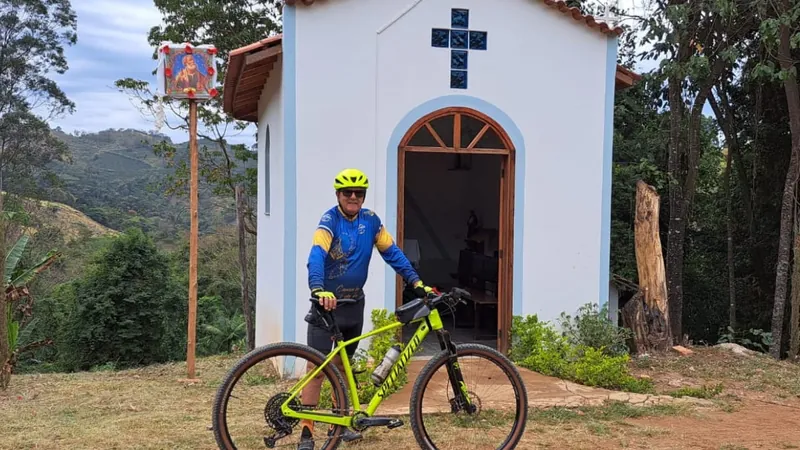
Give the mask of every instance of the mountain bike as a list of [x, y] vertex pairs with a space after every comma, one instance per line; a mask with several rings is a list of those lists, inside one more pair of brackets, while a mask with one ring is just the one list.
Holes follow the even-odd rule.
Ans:
[[[396, 428], [404, 424], [400, 418], [374, 415], [414, 353], [430, 332], [435, 332], [441, 349], [419, 372], [414, 383], [409, 406], [410, 424], [417, 444], [423, 449], [438, 449], [433, 437], [445, 429], [441, 413], [450, 413], [458, 431], [471, 422], [482, 428], [479, 433], [460, 433], [457, 448], [463, 448], [467, 437], [479, 439], [485, 444], [487, 438], [497, 436], [501, 443], [481, 448], [514, 449], [525, 431], [528, 412], [527, 391], [519, 372], [513, 363], [501, 353], [485, 345], [453, 343], [448, 332], [444, 328], [437, 308], [444, 307], [453, 311], [458, 304], [470, 298], [469, 292], [455, 287], [448, 293], [435, 292], [427, 298], [416, 298], [395, 310], [397, 321], [347, 341], [343, 340], [333, 311], [325, 311], [314, 298], [310, 299], [321, 320], [333, 331], [335, 347], [327, 356], [306, 345], [290, 342], [280, 342], [254, 349], [237, 362], [224, 379], [216, 394], [212, 416], [214, 434], [219, 448], [232, 450], [248, 443], [269, 448], [281, 445], [297, 446], [286, 441], [302, 418], [328, 425], [327, 433], [316, 442], [323, 441], [316, 449], [333, 450], [339, 446], [343, 431], [348, 427], [359, 432], [371, 427]], [[360, 403], [354, 371], [345, 349], [348, 345], [376, 335], [393, 332], [407, 324], [419, 324], [416, 332], [391, 364], [391, 369], [382, 381], [380, 377], [373, 381], [377, 389], [365, 409]], [[299, 398], [304, 387], [316, 376], [324, 376], [330, 387], [330, 406], [303, 407]], [[482, 389], [465, 381], [464, 370], [472, 367], [469, 357], [483, 358], [490, 363], [490, 368], [478, 371], [478, 379], [487, 379], [491, 388], [506, 392], [499, 401], [485, 400]], [[233, 398], [250, 404], [244, 408], [247, 412], [261, 411], [261, 420], [248, 419], [238, 426], [231, 423], [228, 409]], [[433, 393], [445, 391], [449, 399], [422, 408], [424, 397], [429, 388]], [[279, 358], [256, 375], [248, 376], [244, 373], [265, 359]], [[231, 395], [238, 382], [262, 391], [242, 396]], [[234, 444], [230, 431], [239, 431], [251, 435], [239, 444]], [[331, 363], [336, 355], [340, 356], [344, 371], [344, 379], [336, 365]], [[511, 429], [507, 436], [498, 435], [500, 426], [510, 423]], [[295, 360], [301, 358], [309, 361], [306, 366], [290, 367]], [[337, 306], [357, 303], [351, 299], [337, 299]], [[435, 377], [437, 370], [442, 368], [447, 374]]]

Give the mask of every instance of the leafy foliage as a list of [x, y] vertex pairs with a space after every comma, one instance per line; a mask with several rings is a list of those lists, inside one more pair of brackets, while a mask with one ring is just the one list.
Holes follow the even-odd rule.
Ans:
[[0, 313], [6, 315], [6, 332], [10, 354], [10, 358], [0, 366], [0, 371], [4, 376], [0, 377], [0, 389], [5, 389], [8, 385], [10, 375], [14, 370], [21, 354], [52, 344], [52, 339], [48, 338], [37, 341], [30, 340], [32, 330], [39, 318], [33, 318], [33, 298], [30, 293], [28, 286], [38, 274], [47, 269], [59, 255], [54, 252], [50, 252], [36, 264], [30, 267], [21, 266], [20, 262], [29, 240], [29, 235], [22, 235], [6, 255], [5, 262], [5, 270], [2, 286], [5, 292], [5, 310]]
[[618, 327], [608, 319], [609, 315], [607, 303], [599, 310], [597, 304], [589, 303], [579, 308], [578, 314], [574, 317], [562, 312], [560, 320], [561, 329], [570, 345], [577, 346], [583, 346], [598, 349], [604, 354], [610, 356], [620, 356], [629, 353], [625, 342], [633, 337], [632, 333], [629, 329]]
[[625, 331], [620, 330], [607, 319], [602, 309], [598, 312], [597, 307], [585, 306], [573, 322], [562, 315], [568, 326], [561, 334], [549, 323], [540, 321], [536, 315], [514, 317], [511, 330], [512, 338], [510, 357], [518, 365], [542, 374], [569, 380], [589, 386], [596, 386], [633, 392], [652, 392], [652, 382], [647, 379], [634, 378], [629, 372], [628, 366], [629, 358], [624, 346]]
[[160, 253], [151, 240], [139, 230], [132, 229], [112, 241], [110, 246], [96, 255], [83, 278], [75, 281], [75, 309], [69, 317], [68, 346], [71, 351], [65, 364], [68, 368], [87, 369], [95, 365], [113, 361], [117, 367], [127, 367], [165, 361], [180, 356], [182, 347], [182, 311], [185, 307], [171, 278], [166, 256]]

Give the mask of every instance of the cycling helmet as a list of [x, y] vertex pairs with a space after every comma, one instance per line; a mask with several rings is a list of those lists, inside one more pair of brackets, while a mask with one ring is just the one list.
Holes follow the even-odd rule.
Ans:
[[335, 176], [334, 185], [335, 190], [350, 188], [355, 188], [368, 189], [369, 185], [367, 176], [361, 171], [357, 169], [345, 169]]

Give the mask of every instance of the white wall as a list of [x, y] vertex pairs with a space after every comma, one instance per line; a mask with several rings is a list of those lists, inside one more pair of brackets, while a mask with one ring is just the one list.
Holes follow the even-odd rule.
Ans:
[[[256, 290], [257, 294], [256, 307], [256, 346], [282, 340], [283, 294], [283, 250], [284, 206], [283, 183], [283, 102], [281, 91], [282, 63], [279, 59], [271, 73], [261, 95], [259, 103], [258, 144], [258, 188], [257, 223], [258, 227], [257, 270]], [[265, 150], [267, 125], [269, 129], [269, 173], [265, 171]], [[265, 209], [267, 193], [270, 197], [268, 215]], [[269, 193], [264, 187], [269, 179]]]
[[[524, 228], [516, 226], [515, 239], [524, 238], [523, 270], [524, 314], [537, 314], [544, 319], [556, 318], [563, 310], [573, 313], [580, 304], [598, 300], [600, 244], [603, 131], [607, 37], [538, 2], [527, 0], [460, 0], [457, 4], [442, 0], [391, 2], [383, 0], [339, 0], [304, 6], [298, 3], [296, 17], [298, 205], [297, 210], [297, 297], [308, 291], [306, 262], [312, 234], [323, 211], [335, 204], [331, 181], [337, 171], [352, 165], [368, 172], [372, 186], [365, 205], [386, 218], [387, 146], [397, 124], [419, 104], [447, 95], [469, 95], [489, 102], [510, 116], [525, 137], [525, 191], [515, 193], [525, 198]], [[469, 90], [456, 90], [449, 87], [450, 49], [431, 47], [431, 28], [450, 28], [450, 9], [454, 7], [470, 9], [470, 29], [488, 32], [488, 51], [469, 51]], [[375, 253], [367, 287], [368, 309], [384, 306], [384, 264]], [[297, 339], [304, 339], [306, 328], [302, 313], [297, 314]]]

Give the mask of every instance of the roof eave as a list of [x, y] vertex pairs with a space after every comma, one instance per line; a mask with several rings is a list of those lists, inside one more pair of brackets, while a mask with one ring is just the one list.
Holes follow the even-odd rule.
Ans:
[[231, 51], [229, 55], [228, 69], [223, 86], [223, 111], [237, 120], [252, 122], [258, 122], [258, 113], [257, 109], [260, 98], [260, 94], [264, 87], [275, 63], [282, 54], [282, 35], [276, 35]]

